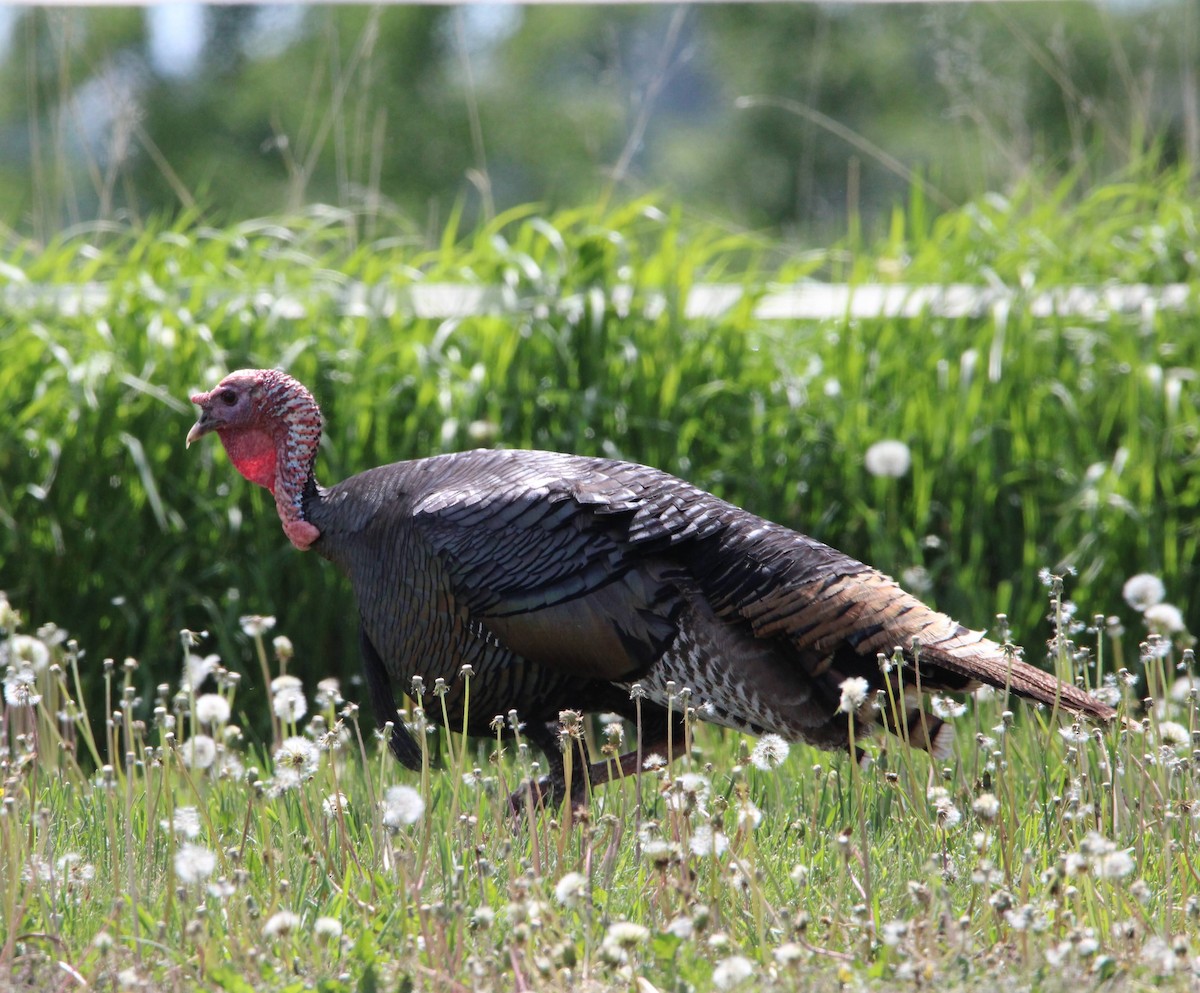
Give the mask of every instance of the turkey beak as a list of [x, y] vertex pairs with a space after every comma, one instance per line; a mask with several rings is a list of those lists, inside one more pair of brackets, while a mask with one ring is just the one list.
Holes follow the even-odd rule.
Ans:
[[208, 394], [197, 394], [190, 399], [201, 407], [199, 418], [189, 431], [185, 440], [185, 446], [189, 447], [193, 443], [216, 428], [216, 419], [211, 416], [207, 402]]

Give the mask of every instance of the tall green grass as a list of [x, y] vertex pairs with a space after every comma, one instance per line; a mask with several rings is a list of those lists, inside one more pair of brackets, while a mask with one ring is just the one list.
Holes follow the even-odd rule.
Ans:
[[[782, 246], [690, 227], [643, 201], [606, 213], [516, 211], [473, 233], [449, 226], [442, 244], [428, 249], [403, 231], [366, 243], [353, 214], [317, 208], [301, 218], [213, 230], [186, 220], [173, 228], [137, 232], [105, 226], [68, 235], [41, 253], [14, 245], [4, 274], [10, 285], [102, 283], [112, 296], [102, 308], [39, 302], [6, 313], [0, 340], [0, 393], [9, 412], [0, 425], [0, 586], [37, 616], [58, 618], [91, 652], [86, 682], [99, 658], [136, 656], [152, 671], [172, 655], [176, 630], [209, 628], [230, 660], [249, 651], [233, 621], [247, 611], [270, 613], [305, 638], [300, 673], [355, 673], [352, 602], [340, 578], [286, 544], [265, 495], [236, 476], [215, 444], [185, 453], [182, 440], [194, 414], [186, 397], [237, 366], [282, 364], [313, 388], [326, 413], [327, 435], [317, 471], [327, 483], [379, 463], [483, 444], [538, 447], [618, 456], [658, 465], [912, 581], [918, 593], [977, 627], [1004, 611], [1035, 658], [1046, 635], [1038, 569], [1077, 570], [1080, 597], [1112, 603], [1128, 574], [1150, 570], [1165, 578], [1188, 617], [1197, 610], [1197, 437], [1195, 307], [1080, 320], [1035, 315], [1017, 302], [986, 317], [772, 322], [754, 319], [753, 300], [772, 287], [807, 277], [956, 281], [1035, 292], [1070, 282], [1195, 280], [1195, 202], [1181, 173], [1145, 175], [1090, 192], [1064, 187], [1048, 200], [1020, 190], [932, 220], [917, 195], [882, 243], [785, 260]], [[434, 321], [317, 292], [357, 281], [382, 292], [422, 281], [455, 281], [504, 287], [525, 304], [512, 314]], [[700, 280], [742, 283], [744, 299], [720, 318], [690, 319], [682, 311], [690, 287]], [[863, 467], [867, 446], [892, 437], [912, 449], [912, 470], [900, 479], [874, 478]]]

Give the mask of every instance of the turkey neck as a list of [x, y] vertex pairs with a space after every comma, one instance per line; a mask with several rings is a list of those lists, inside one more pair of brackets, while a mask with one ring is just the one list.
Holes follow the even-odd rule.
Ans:
[[264, 374], [260, 402], [268, 423], [274, 425], [275, 464], [272, 481], [257, 480], [271, 489], [284, 531], [298, 548], [307, 549], [319, 535], [309, 520], [310, 504], [314, 501], [319, 503], [323, 490], [315, 480], [314, 467], [322, 430], [322, 414], [312, 394], [298, 382], [285, 374], [270, 370]]

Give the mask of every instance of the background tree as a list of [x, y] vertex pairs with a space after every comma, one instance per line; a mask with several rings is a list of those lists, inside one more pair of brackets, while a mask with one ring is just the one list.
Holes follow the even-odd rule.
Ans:
[[1075, 4], [881, 6], [737, 5], [594, 7], [205, 8], [199, 58], [163, 64], [164, 28], [142, 10], [27, 10], [11, 15], [0, 108], [0, 220], [45, 239], [62, 225], [122, 211], [136, 218], [199, 206], [214, 219], [238, 219], [324, 201], [361, 210], [366, 217], [386, 209], [433, 238], [456, 203], [478, 217], [533, 199], [554, 207], [656, 190], [734, 225], [778, 229], [809, 243], [842, 236], [851, 220], [878, 221], [921, 175], [942, 208], [1041, 171], [1047, 179], [1082, 168], [1091, 180], [1114, 174], [1153, 144], [1167, 161], [1197, 156], [1197, 14], [1191, 3], [1168, 1], [1120, 8]]

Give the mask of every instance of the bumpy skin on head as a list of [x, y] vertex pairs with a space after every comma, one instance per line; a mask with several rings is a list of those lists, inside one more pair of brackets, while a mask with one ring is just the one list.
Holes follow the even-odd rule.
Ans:
[[312, 466], [322, 430], [319, 409], [311, 394], [297, 381], [276, 370], [241, 370], [228, 374], [211, 392], [194, 394], [190, 399], [201, 408], [199, 418], [186, 437], [187, 444], [216, 431], [234, 465], [245, 478], [269, 490], [275, 497], [283, 530], [295, 547], [307, 551], [320, 536], [320, 530], [303, 518], [303, 494], [312, 479]]

